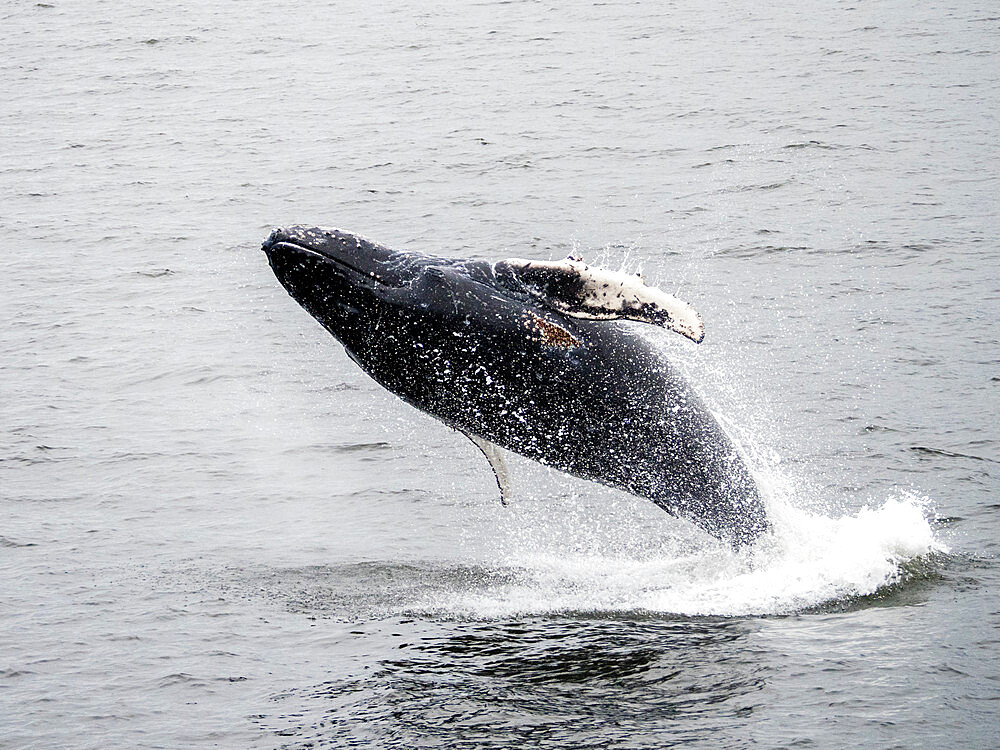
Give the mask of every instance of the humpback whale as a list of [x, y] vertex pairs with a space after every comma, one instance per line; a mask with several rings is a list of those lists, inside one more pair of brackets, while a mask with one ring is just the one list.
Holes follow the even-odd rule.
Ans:
[[509, 490], [501, 447], [570, 474], [639, 495], [739, 549], [770, 528], [758, 488], [737, 449], [677, 369], [622, 320], [656, 324], [700, 343], [704, 335], [703, 322], [691, 306], [634, 276], [590, 266], [575, 256], [559, 261], [453, 259], [390, 249], [358, 235], [336, 229], [297, 226], [275, 229], [262, 247], [278, 280], [295, 300], [343, 344], [349, 357], [382, 386], [417, 408], [467, 435], [491, 462], [505, 503]]

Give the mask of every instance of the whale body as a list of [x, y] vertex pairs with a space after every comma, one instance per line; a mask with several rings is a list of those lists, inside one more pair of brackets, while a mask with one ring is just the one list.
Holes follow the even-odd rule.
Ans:
[[709, 411], [675, 367], [620, 319], [658, 324], [699, 342], [705, 333], [699, 317], [688, 304], [645, 284], [640, 278], [589, 266], [577, 257], [555, 262], [512, 259], [495, 263], [479, 260], [458, 260], [390, 249], [353, 233], [318, 227], [277, 228], [262, 245], [273, 271], [290, 295], [343, 344], [350, 358], [381, 385], [410, 404], [468, 435], [490, 460], [505, 496], [505, 470], [498, 446], [565, 472], [639, 495], [738, 548], [756, 540], [769, 526], [760, 493], [742, 457]]

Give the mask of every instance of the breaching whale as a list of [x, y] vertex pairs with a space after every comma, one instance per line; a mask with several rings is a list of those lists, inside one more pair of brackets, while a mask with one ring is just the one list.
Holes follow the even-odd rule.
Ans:
[[506, 470], [498, 446], [576, 476], [639, 495], [738, 548], [752, 542], [769, 527], [760, 494], [743, 459], [709, 411], [680, 374], [648, 342], [617, 320], [635, 320], [661, 325], [699, 343], [705, 334], [700, 318], [688, 304], [644, 283], [640, 277], [589, 266], [577, 257], [555, 262], [513, 259], [492, 263], [480, 260], [456, 260], [391, 249], [349, 232], [317, 227], [275, 229], [262, 245], [273, 271], [290, 295], [344, 345], [350, 358], [386, 389], [470, 437], [491, 462], [504, 500], [507, 494]]

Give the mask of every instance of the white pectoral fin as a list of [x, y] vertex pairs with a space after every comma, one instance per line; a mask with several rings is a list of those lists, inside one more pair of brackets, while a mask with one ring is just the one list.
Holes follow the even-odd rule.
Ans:
[[538, 300], [569, 316], [588, 319], [627, 319], [655, 324], [676, 332], [699, 344], [704, 339], [704, 326], [696, 310], [688, 303], [655, 287], [649, 286], [638, 276], [587, 265], [581, 260], [572, 257], [561, 261], [530, 261], [512, 258], [497, 265], [499, 271], [513, 274]]
[[475, 435], [459, 430], [474, 443], [488, 460], [494, 473], [501, 497], [501, 504], [506, 506], [511, 495], [508, 470], [501, 451], [496, 445]]
[[680, 334], [699, 344], [704, 338], [704, 326], [698, 312], [688, 303], [655, 287], [648, 286], [637, 279], [637, 283], [623, 289], [628, 299], [624, 303], [621, 310], [621, 318], [656, 324]]

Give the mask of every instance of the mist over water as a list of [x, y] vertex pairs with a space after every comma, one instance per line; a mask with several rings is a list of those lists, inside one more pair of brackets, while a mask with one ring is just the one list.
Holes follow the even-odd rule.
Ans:
[[[6, 239], [0, 297], [0, 745], [15, 747], [577, 747], [994, 746], [997, 734], [1000, 345], [997, 65], [1000, 19], [991, 4], [813, 3], [752, 9], [724, 2], [679, 7], [645, 2], [562, 8], [535, 2], [239, 5], [209, 2], [152, 6], [56, 1], [5, 6], [0, 44], [0, 222]], [[337, 225], [388, 245], [452, 257], [557, 259], [571, 252], [610, 269], [632, 271], [692, 304], [707, 324], [704, 344], [632, 323], [687, 377], [746, 455], [768, 503], [774, 532], [740, 554], [646, 502], [511, 456], [514, 502], [503, 509], [488, 465], [471, 442], [385, 392], [280, 288], [258, 247], [274, 225]]]

